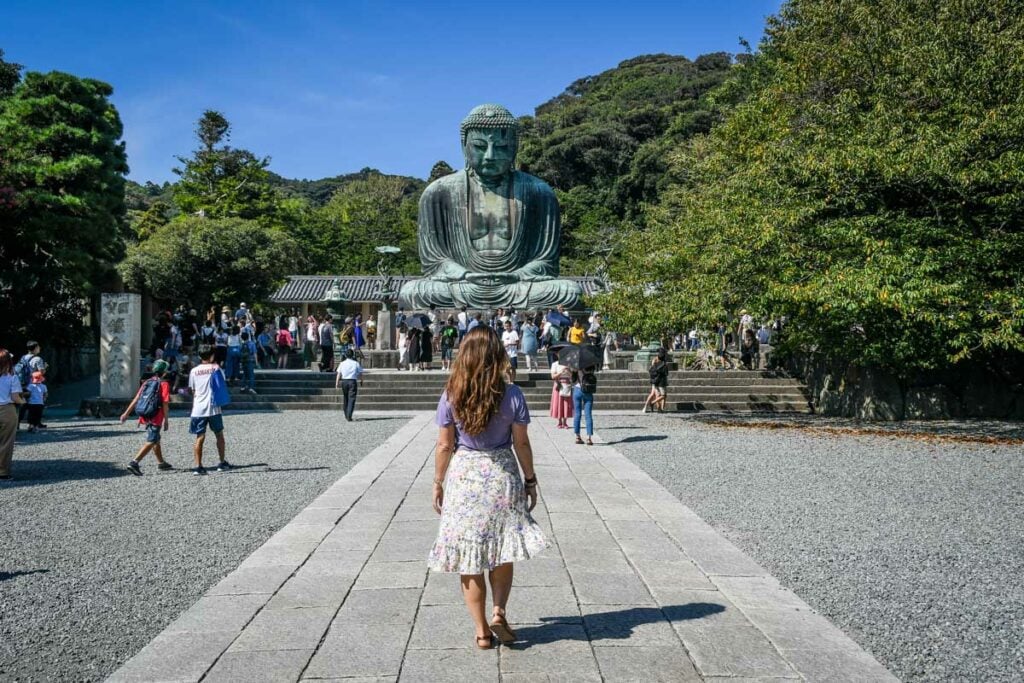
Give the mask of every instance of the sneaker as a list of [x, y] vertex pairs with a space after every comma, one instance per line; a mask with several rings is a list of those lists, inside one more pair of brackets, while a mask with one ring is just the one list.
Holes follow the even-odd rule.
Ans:
[[132, 460], [127, 464], [127, 468], [134, 476], [142, 476], [142, 472], [138, 462]]
[[172, 470], [175, 468], [169, 463], [165, 461], [157, 464], [157, 469], [164, 471]]
[[197, 467], [191, 469], [191, 473], [198, 476], [207, 474], [207, 470], [203, 467]]
[[232, 465], [225, 460], [218, 463], [215, 470], [219, 472], [223, 472], [232, 469]]

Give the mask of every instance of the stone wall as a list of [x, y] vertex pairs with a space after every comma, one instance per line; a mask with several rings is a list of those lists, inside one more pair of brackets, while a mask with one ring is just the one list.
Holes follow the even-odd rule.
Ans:
[[788, 371], [805, 382], [815, 411], [823, 415], [885, 421], [911, 419], [983, 418], [1008, 419], [1024, 419], [1024, 360], [1017, 357], [998, 363], [964, 363], [948, 369], [923, 373], [910, 380], [903, 380], [883, 370], [827, 360], [819, 355], [811, 353], [789, 359], [784, 365]]

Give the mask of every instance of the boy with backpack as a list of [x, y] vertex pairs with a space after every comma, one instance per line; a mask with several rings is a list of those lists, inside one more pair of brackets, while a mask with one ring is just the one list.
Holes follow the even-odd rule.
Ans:
[[[35, 341], [27, 341], [27, 353], [23, 355], [19, 361], [15, 366], [14, 371], [17, 376], [23, 391], [27, 393], [31, 382], [32, 375], [36, 372], [40, 372], [45, 373], [46, 368], [46, 364], [40, 355], [41, 349], [40, 344]], [[19, 409], [19, 423], [24, 420], [28, 412], [28, 402], [23, 402]]]
[[162, 359], [156, 361], [153, 366], [153, 375], [144, 381], [136, 395], [120, 418], [122, 424], [134, 412], [139, 418], [138, 424], [146, 426], [146, 441], [133, 459], [129, 461], [127, 468], [134, 476], [142, 476], [140, 461], [152, 450], [156, 456], [158, 470], [172, 470], [172, 466], [164, 460], [160, 443], [161, 437], [161, 430], [165, 431], [169, 428], [168, 415], [170, 396], [170, 385], [165, 376], [170, 365]]

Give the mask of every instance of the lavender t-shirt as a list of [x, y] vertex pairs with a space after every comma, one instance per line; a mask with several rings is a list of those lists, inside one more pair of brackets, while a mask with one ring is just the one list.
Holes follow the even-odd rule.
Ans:
[[483, 432], [474, 436], [465, 434], [455, 419], [453, 410], [448, 400], [447, 392], [442, 393], [437, 407], [436, 422], [439, 427], [455, 425], [458, 446], [474, 450], [489, 450], [510, 448], [512, 444], [511, 428], [513, 424], [529, 424], [530, 418], [526, 400], [520, 388], [515, 385], [507, 385], [499, 410], [492, 418]]

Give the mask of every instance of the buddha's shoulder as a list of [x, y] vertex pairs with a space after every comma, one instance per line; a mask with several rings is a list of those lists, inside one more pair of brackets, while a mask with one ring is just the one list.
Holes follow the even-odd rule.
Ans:
[[430, 183], [425, 189], [423, 194], [423, 198], [441, 195], [448, 195], [464, 187], [466, 182], [466, 170], [460, 170], [439, 178]]
[[547, 183], [538, 177], [522, 171], [515, 171], [515, 183], [518, 187], [522, 187], [527, 189], [534, 194], [555, 196], [553, 191]]

